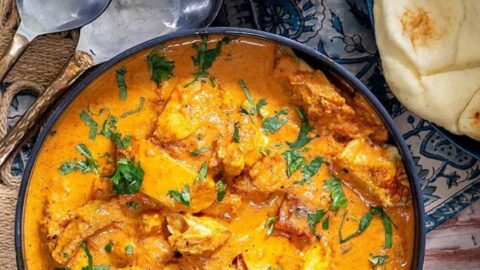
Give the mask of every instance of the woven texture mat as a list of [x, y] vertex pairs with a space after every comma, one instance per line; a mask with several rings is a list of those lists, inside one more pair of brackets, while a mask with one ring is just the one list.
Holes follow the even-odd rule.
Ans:
[[[32, 91], [40, 94], [50, 83], [61, 70], [64, 65], [72, 54], [76, 45], [78, 33], [77, 30], [63, 33], [42, 36], [35, 39], [9, 73], [5, 80], [6, 83], [0, 93], [0, 138], [3, 137], [8, 129], [13, 123], [7, 121], [7, 115], [10, 108], [12, 100], [16, 95], [26, 91]], [[11, 169], [12, 160], [0, 169], [0, 262], [0, 269], [16, 269], [14, 242], [14, 217], [19, 184], [20, 182], [19, 176], [12, 176]], [[18, 24], [19, 19], [14, 0], [0, 0], [0, 56], [6, 50]]]

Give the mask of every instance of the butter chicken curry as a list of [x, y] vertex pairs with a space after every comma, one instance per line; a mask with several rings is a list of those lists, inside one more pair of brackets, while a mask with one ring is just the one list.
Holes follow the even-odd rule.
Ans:
[[381, 120], [359, 94], [338, 88], [321, 71], [312, 69], [289, 49], [264, 40], [244, 37], [203, 36], [178, 40], [130, 57], [99, 77], [78, 96], [51, 131], [36, 161], [27, 193], [24, 230], [26, 269], [102, 270], [107, 269], [272, 269], [410, 269], [413, 250], [414, 224], [410, 189], [399, 153], [395, 147], [388, 144], [389, 135]]

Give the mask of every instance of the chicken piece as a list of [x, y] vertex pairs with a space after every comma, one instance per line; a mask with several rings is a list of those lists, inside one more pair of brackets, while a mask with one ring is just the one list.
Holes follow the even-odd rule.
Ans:
[[225, 196], [221, 202], [216, 202], [209, 207], [203, 210], [202, 213], [211, 216], [215, 217], [232, 218], [236, 217], [239, 211], [241, 211], [240, 207], [242, 202], [241, 196], [227, 192]]
[[294, 182], [296, 178], [300, 178], [300, 172], [298, 171], [289, 178], [287, 177], [286, 172], [287, 165], [285, 160], [279, 155], [275, 155], [262, 158], [259, 162], [255, 163], [251, 170], [250, 169], [249, 174], [252, 180], [252, 184], [261, 192], [267, 193], [271, 193], [277, 191], [285, 191], [291, 187], [292, 187]]
[[165, 220], [165, 216], [159, 213], [155, 212], [146, 212], [148, 213], [143, 213], [141, 216], [141, 222], [139, 230], [142, 234], [147, 235], [157, 235], [161, 234], [164, 226]]
[[307, 216], [310, 212], [308, 208], [300, 203], [297, 199], [293, 198], [286, 198], [282, 203], [279, 211], [277, 223], [276, 221], [275, 225], [275, 229], [288, 236], [289, 238], [294, 239], [294, 242], [304, 244], [310, 241], [315, 235], [310, 231], [309, 226], [307, 220]]
[[321, 127], [322, 134], [332, 133], [339, 137], [346, 137], [351, 138], [356, 136], [360, 131], [357, 123], [355, 119], [356, 114], [352, 107], [347, 104], [345, 99], [338, 91], [333, 84], [331, 84], [323, 73], [319, 70], [311, 72], [299, 72], [290, 77], [290, 83], [293, 93], [293, 99], [300, 104], [306, 109], [309, 118], [316, 126]]
[[277, 78], [288, 80], [290, 76], [295, 75], [298, 71], [302, 71], [309, 72], [314, 70], [307, 64], [296, 56], [291, 49], [284, 47], [279, 47], [277, 51], [277, 55], [275, 65], [274, 73], [274, 77]]
[[173, 143], [184, 139], [193, 134], [198, 128], [211, 122], [218, 122], [220, 113], [219, 110], [223, 100], [221, 95], [217, 88], [212, 86], [199, 80], [192, 83], [188, 80], [184, 80], [179, 82], [176, 88], [171, 94], [168, 102], [157, 120], [155, 130], [153, 135], [160, 143]]
[[304, 259], [305, 263], [304, 264], [303, 270], [320, 270], [335, 269], [332, 263], [331, 250], [329, 246], [323, 242], [320, 241], [307, 248], [305, 252]]
[[235, 122], [231, 121], [229, 132], [223, 136], [219, 143], [217, 151], [217, 155], [221, 162], [226, 176], [228, 178], [232, 178], [241, 174], [244, 168], [252, 166], [263, 156], [258, 149], [264, 149], [268, 147], [269, 139], [264, 133], [262, 133], [260, 128], [261, 122], [256, 120], [252, 120], [247, 116], [243, 115], [237, 124], [239, 137], [239, 142], [234, 144], [233, 139]]
[[255, 203], [260, 205], [267, 204], [271, 200], [269, 199], [277, 194], [272, 194], [263, 192], [253, 184], [251, 177], [245, 173], [234, 179], [234, 182], [232, 186], [234, 192], [241, 194], [241, 196], [247, 200]]
[[196, 255], [212, 252], [225, 243], [231, 235], [230, 231], [223, 225], [214, 219], [209, 217], [196, 217], [188, 215], [175, 214], [167, 215], [167, 228], [171, 235], [167, 238], [173, 248], [183, 254]]
[[372, 141], [379, 145], [383, 145], [387, 142], [389, 134], [384, 124], [372, 107], [366, 100], [365, 98], [358, 93], [355, 93], [353, 100], [353, 107], [356, 113], [357, 118], [356, 118], [362, 128], [362, 133], [369, 136]]
[[[326, 166], [322, 166], [315, 176], [312, 176], [311, 183], [297, 184], [293, 185], [287, 192], [287, 196], [282, 203], [278, 213], [278, 220], [275, 224], [275, 228], [291, 238], [297, 239], [300, 246], [311, 241], [319, 231], [312, 232], [308, 223], [308, 215], [312, 214], [321, 209], [328, 209], [331, 200], [328, 192], [325, 191], [322, 187], [329, 174], [328, 170]], [[314, 226], [317, 227], [318, 223]]]
[[372, 201], [385, 207], [403, 204], [409, 197], [409, 188], [408, 184], [402, 176], [403, 172], [400, 157], [396, 148], [382, 148], [373, 144], [366, 139], [357, 139], [348, 143], [341, 153], [334, 159], [334, 164], [340, 177], [348, 184], [363, 192], [358, 193], [366, 199]]
[[162, 269], [164, 264], [168, 262], [173, 256], [174, 252], [172, 248], [168, 242], [160, 235], [155, 235], [157, 236], [152, 236], [142, 239], [140, 243], [140, 252], [142, 253], [137, 256], [137, 264], [140, 265], [149, 266], [153, 269]]
[[[143, 183], [141, 188], [141, 192], [157, 200], [163, 205], [174, 211], [187, 211], [195, 213], [200, 211], [210, 206], [216, 199], [217, 190], [214, 182], [209, 175], [204, 181], [193, 182], [198, 172], [186, 166], [179, 161], [173, 159], [162, 150], [160, 150], [149, 141], [139, 141], [139, 152], [138, 157], [145, 173]], [[169, 196], [169, 191], [174, 191], [181, 192], [185, 186], [188, 186], [190, 197], [191, 198], [189, 208], [173, 199]]]
[[126, 220], [121, 208], [117, 203], [113, 202], [106, 203], [102, 201], [93, 201], [75, 211], [73, 217], [65, 228], [58, 236], [51, 254], [53, 259], [60, 264], [64, 264], [68, 261], [68, 257], [64, 256], [64, 254], [74, 254], [79, 247], [81, 242], [98, 232], [103, 230], [117, 222], [125, 222]]

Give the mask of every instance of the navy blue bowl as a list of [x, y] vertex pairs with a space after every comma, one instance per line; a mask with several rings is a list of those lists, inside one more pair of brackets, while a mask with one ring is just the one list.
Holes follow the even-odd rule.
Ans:
[[122, 53], [111, 60], [101, 65], [85, 76], [79, 79], [76, 83], [57, 104], [48, 118], [33, 148], [31, 156], [24, 173], [19, 193], [16, 212], [15, 231], [15, 243], [18, 269], [25, 270], [24, 257], [23, 226], [25, 201], [31, 175], [37, 155], [41, 151], [42, 146], [50, 131], [60, 117], [80, 93], [99, 76], [110, 70], [112, 66], [140, 51], [152, 48], [160, 44], [182, 38], [197, 36], [201, 34], [212, 34], [242, 36], [264, 39], [293, 49], [297, 55], [314, 67], [325, 72], [327, 76], [338, 82], [340, 87], [347, 87], [360, 93], [369, 103], [380, 117], [390, 133], [391, 141], [398, 148], [403, 160], [411, 187], [412, 197], [415, 214], [415, 244], [412, 269], [422, 269], [425, 250], [425, 215], [420, 183], [416, 173], [412, 157], [404, 140], [389, 114], [373, 94], [354, 76], [332, 60], [311, 48], [292, 40], [278, 35], [256, 30], [228, 27], [215, 27], [204, 29], [181, 31], [156, 38], [136, 46]]

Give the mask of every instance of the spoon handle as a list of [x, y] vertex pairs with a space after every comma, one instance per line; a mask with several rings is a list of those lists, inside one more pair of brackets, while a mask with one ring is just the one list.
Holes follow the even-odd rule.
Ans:
[[0, 81], [1, 83], [12, 66], [26, 48], [30, 42], [25, 36], [17, 32], [14, 36], [13, 39], [5, 53], [0, 61]]
[[64, 92], [75, 80], [89, 68], [93, 66], [94, 64], [92, 57], [87, 53], [80, 51], [76, 51], [68, 63], [63, 71], [49, 87], [42, 93], [11, 130], [0, 142], [0, 166], [2, 166], [6, 161], [31, 134], [31, 129], [38, 121], [43, 114]]

